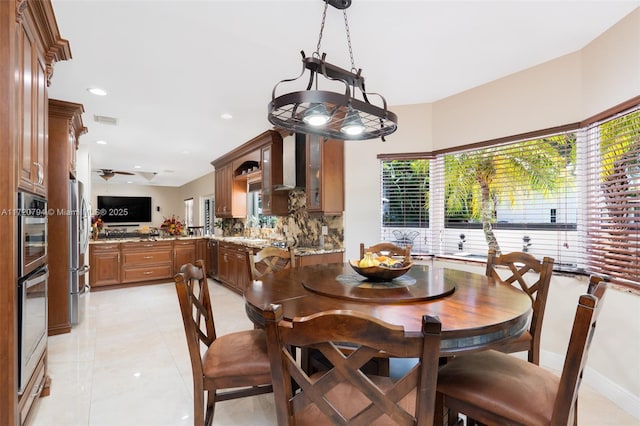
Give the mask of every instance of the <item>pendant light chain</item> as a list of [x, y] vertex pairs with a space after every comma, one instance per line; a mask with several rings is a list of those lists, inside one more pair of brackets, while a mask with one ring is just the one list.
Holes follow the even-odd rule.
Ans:
[[357, 73], [357, 68], [356, 70], [354, 59], [352, 47], [348, 22], [346, 9], [344, 9], [343, 12], [344, 19], [347, 38], [349, 52], [351, 64], [351, 71], [355, 73]]
[[[352, 46], [350, 34], [350, 31], [346, 9], [343, 9], [343, 14], [345, 26], [346, 33], [351, 66], [351, 71], [355, 73], [358, 71], [355, 64]], [[316, 50], [312, 55], [319, 58], [320, 54], [321, 44], [323, 36], [323, 32], [325, 27], [326, 18], [328, 6], [328, 0], [325, 0], [325, 3], [321, 23], [317, 45]]]
[[325, 4], [323, 12], [320, 30], [316, 50], [313, 55], [316, 57], [320, 58], [320, 51], [321, 43], [323, 35], [323, 31], [325, 26], [326, 17], [328, 5], [328, 0], [325, 0]]

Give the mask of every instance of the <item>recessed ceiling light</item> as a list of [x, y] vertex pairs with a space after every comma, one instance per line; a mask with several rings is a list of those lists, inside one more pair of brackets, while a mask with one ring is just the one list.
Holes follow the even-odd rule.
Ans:
[[106, 96], [107, 94], [108, 93], [104, 90], [99, 88], [89, 88], [86, 90], [95, 95], [102, 96]]
[[107, 142], [103, 140], [99, 140], [95, 142], [96, 144], [105, 145], [107, 144]]
[[139, 169], [142, 167], [139, 165], [135, 165], [134, 167], [135, 169]]
[[231, 114], [227, 113], [223, 113], [222, 115], [221, 113], [221, 118], [227, 120], [231, 119], [234, 117]]

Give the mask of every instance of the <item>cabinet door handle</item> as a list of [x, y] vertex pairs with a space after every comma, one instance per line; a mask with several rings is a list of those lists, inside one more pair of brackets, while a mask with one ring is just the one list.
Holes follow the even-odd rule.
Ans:
[[144, 275], [149, 275], [154, 273], [150, 271], [146, 271], [145, 270]]
[[154, 257], [152, 256], [144, 256], [144, 259], [151, 259]]
[[43, 389], [45, 384], [45, 383], [44, 379], [39, 385], [37, 389], [36, 389], [32, 395], [34, 397], [35, 397], [39, 396]]
[[44, 180], [44, 176], [43, 169], [40, 163], [39, 162], [35, 162], [33, 163], [37, 168], [37, 173], [38, 181], [37, 179], [38, 184], [42, 184]]

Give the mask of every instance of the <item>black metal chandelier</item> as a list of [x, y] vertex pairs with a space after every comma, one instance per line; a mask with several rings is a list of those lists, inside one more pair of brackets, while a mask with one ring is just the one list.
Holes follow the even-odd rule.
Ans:
[[[314, 134], [331, 139], [354, 140], [366, 140], [380, 137], [384, 142], [384, 137], [394, 132], [397, 128], [397, 116], [387, 109], [386, 101], [381, 94], [366, 92], [364, 78], [361, 74], [362, 70], [355, 67], [346, 13], [346, 9], [351, 5], [351, 0], [321, 0], [325, 3], [317, 49], [311, 56], [307, 57], [301, 52], [303, 65], [301, 74], [295, 78], [282, 80], [275, 85], [272, 92], [272, 99], [268, 107], [268, 120], [277, 127], [283, 128], [295, 133]], [[352, 70], [348, 71], [325, 61], [326, 54], [319, 55], [328, 4], [343, 10]], [[303, 76], [305, 71], [309, 71], [309, 79], [305, 90], [292, 92], [276, 97], [276, 91], [279, 85], [297, 80]], [[317, 89], [320, 77], [344, 84], [344, 93], [339, 93]], [[381, 106], [372, 104], [369, 100], [370, 96], [380, 97]], [[363, 99], [355, 99], [358, 92]]]

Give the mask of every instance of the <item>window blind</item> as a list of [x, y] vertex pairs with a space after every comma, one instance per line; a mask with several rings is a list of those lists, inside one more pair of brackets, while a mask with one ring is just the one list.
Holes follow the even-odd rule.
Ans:
[[444, 156], [445, 231], [442, 246], [443, 254], [471, 257], [485, 257], [490, 245], [502, 252], [523, 251], [540, 258], [547, 256], [555, 258], [556, 269], [579, 271], [581, 263], [581, 239], [577, 230], [578, 210], [576, 179], [576, 159], [577, 137], [576, 132], [567, 132], [534, 139], [515, 142], [502, 145], [451, 153]]
[[612, 281], [624, 285], [635, 287], [640, 286], [640, 105], [612, 118], [592, 124], [586, 129], [587, 149], [587, 169], [593, 171], [589, 176], [587, 193], [588, 199], [585, 221], [587, 244], [587, 268], [591, 272], [610, 276]]
[[382, 160], [381, 165], [381, 198], [382, 202], [381, 211], [382, 226], [381, 241], [389, 241], [401, 246], [412, 244], [412, 253], [426, 253], [426, 231], [429, 226], [429, 160], [423, 159], [401, 159], [399, 160]]

